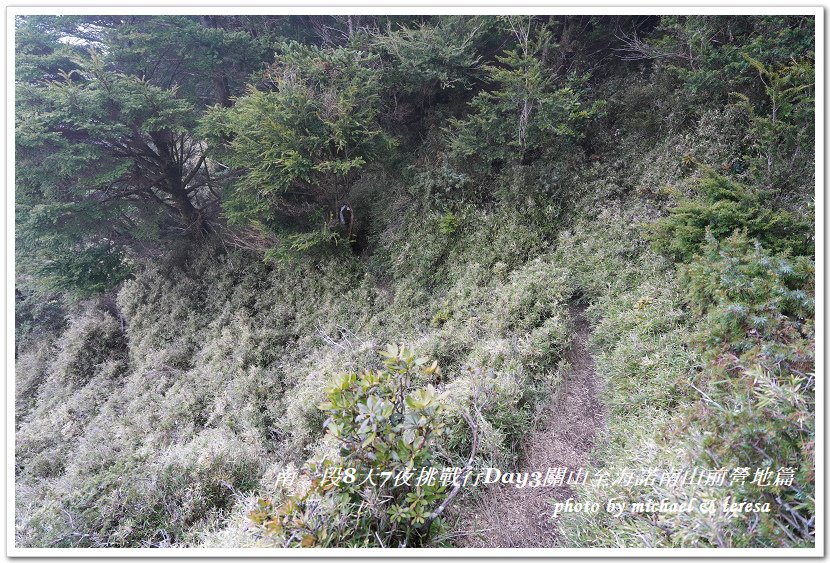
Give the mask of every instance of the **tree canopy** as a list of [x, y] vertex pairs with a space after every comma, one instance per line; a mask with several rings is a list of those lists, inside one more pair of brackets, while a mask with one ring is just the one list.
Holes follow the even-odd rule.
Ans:
[[[614, 99], [596, 95], [597, 81], [613, 79], [618, 68], [600, 61], [615, 60], [643, 68], [690, 97], [689, 105], [675, 109], [671, 97], [654, 102], [671, 106], [670, 120], [692, 116], [700, 93], [722, 67], [735, 75], [718, 84], [719, 103], [745, 111], [748, 127], [732, 164], [744, 183], [764, 182], [765, 189], [784, 201], [809, 164], [804, 149], [812, 133], [812, 79], [808, 33], [802, 19], [673, 17], [515, 16], [210, 16], [27, 16], [16, 20], [16, 209], [20, 272], [29, 279], [50, 287], [95, 292], [116, 285], [142, 256], [160, 256], [173, 244], [206, 237], [266, 253], [289, 242], [298, 248], [335, 239], [338, 208], [350, 204], [363, 229], [371, 230], [370, 212], [355, 208], [355, 200], [366, 200], [363, 179], [415, 170], [429, 182], [484, 186], [504, 167], [518, 170], [575, 146], [592, 155], [592, 139], [614, 120]], [[785, 26], [781, 34], [765, 34], [776, 21]], [[479, 201], [489, 199], [486, 190], [477, 188]]]

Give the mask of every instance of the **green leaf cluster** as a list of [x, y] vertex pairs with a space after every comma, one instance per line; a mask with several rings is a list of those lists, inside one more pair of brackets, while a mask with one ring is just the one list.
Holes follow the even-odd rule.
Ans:
[[[328, 458], [319, 463], [310, 463], [306, 469], [311, 479], [311, 487], [303, 494], [291, 497], [279, 506], [268, 500], [260, 500], [260, 507], [249, 516], [265, 535], [277, 538], [287, 546], [418, 546], [427, 539], [432, 528], [441, 525], [430, 516], [446, 496], [446, 488], [436, 479], [431, 483], [418, 484], [419, 472], [434, 462], [434, 444], [443, 432], [441, 409], [436, 390], [430, 382], [441, 373], [438, 364], [423, 357], [417, 357], [411, 349], [393, 344], [379, 354], [384, 358], [383, 369], [339, 374], [325, 392], [326, 400], [318, 407], [329, 415], [324, 424], [328, 439], [338, 446], [339, 460]], [[336, 483], [324, 479], [326, 471], [336, 466], [355, 469], [355, 479], [343, 479]], [[395, 475], [402, 471], [412, 471], [412, 479], [396, 485], [393, 478], [383, 484], [384, 476]], [[372, 474], [375, 482], [363, 482]]]

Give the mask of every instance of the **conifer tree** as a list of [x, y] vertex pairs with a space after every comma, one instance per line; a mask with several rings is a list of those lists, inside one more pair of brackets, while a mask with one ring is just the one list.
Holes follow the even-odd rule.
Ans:
[[202, 129], [209, 140], [218, 160], [241, 173], [231, 186], [224, 203], [228, 218], [239, 224], [257, 224], [272, 232], [288, 227], [307, 228], [347, 199], [353, 185], [366, 168], [379, 162], [392, 143], [379, 124], [381, 81], [376, 56], [345, 47], [323, 48], [288, 41], [280, 47], [275, 63], [264, 73], [263, 87], [253, 87], [229, 109], [215, 108], [202, 120]]
[[[193, 135], [196, 119], [206, 103], [228, 103], [230, 71], [246, 76], [255, 63], [250, 60], [223, 65], [230, 44], [243, 47], [254, 42], [243, 32], [229, 32], [205, 27], [192, 18], [152, 17], [71, 17], [27, 17], [17, 21], [16, 110], [16, 210], [19, 271], [45, 285], [87, 293], [106, 289], [127, 275], [129, 254], [159, 251], [166, 239], [199, 236], [210, 231], [218, 210], [217, 184], [202, 142]], [[212, 76], [207, 69], [222, 69], [222, 77]]]

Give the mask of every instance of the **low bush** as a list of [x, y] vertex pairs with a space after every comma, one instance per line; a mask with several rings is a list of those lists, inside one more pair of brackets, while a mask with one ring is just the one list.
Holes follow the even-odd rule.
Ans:
[[[690, 302], [701, 319], [695, 338], [705, 361], [703, 371], [692, 376], [704, 399], [690, 411], [687, 425], [699, 425], [703, 448], [712, 464], [770, 470], [772, 476], [767, 482], [748, 480], [734, 491], [735, 498], [771, 503], [773, 510], [750, 523], [739, 519], [735, 524], [743, 528], [736, 545], [808, 545], [814, 535], [815, 493], [815, 375], [814, 262], [806, 257], [781, 257], [748, 240], [745, 234], [735, 234], [721, 243], [709, 238], [699, 256], [683, 269], [681, 279]], [[777, 479], [778, 471], [796, 471], [792, 482]]]
[[[305, 468], [312, 482], [306, 491], [277, 505], [268, 499], [261, 499], [250, 517], [266, 536], [287, 547], [338, 546], [419, 546], [427, 539], [433, 526], [440, 526], [436, 518], [447, 495], [447, 486], [440, 484], [437, 477], [423, 481], [421, 473], [435, 461], [434, 445], [441, 435], [440, 412], [441, 406], [434, 388], [430, 383], [440, 372], [436, 361], [429, 365], [426, 358], [416, 356], [407, 348], [392, 345], [382, 354], [385, 358], [384, 369], [342, 374], [325, 390], [327, 400], [318, 407], [329, 414], [324, 424], [327, 438], [338, 452], [338, 456], [311, 463]], [[409, 480], [399, 484], [392, 477], [409, 471]]]
[[807, 222], [784, 210], [776, 209], [766, 200], [763, 192], [710, 172], [696, 182], [692, 196], [679, 198], [677, 205], [670, 210], [668, 217], [659, 220], [649, 227], [650, 236], [656, 251], [667, 254], [676, 260], [686, 262], [699, 253], [705, 241], [707, 230], [717, 240], [723, 239], [741, 228], [775, 252], [788, 251], [796, 255], [810, 255], [814, 252], [811, 238], [812, 228]]

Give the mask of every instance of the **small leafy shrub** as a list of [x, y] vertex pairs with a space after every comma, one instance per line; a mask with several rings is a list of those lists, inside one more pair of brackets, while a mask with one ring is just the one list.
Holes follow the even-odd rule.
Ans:
[[[419, 483], [419, 472], [434, 462], [434, 443], [443, 430], [440, 420], [441, 407], [434, 388], [429, 382], [440, 373], [437, 363], [415, 355], [409, 348], [392, 345], [381, 355], [385, 358], [383, 369], [341, 374], [325, 391], [327, 400], [318, 406], [330, 415], [324, 424], [327, 438], [339, 450], [339, 459], [328, 457], [318, 462], [311, 462], [304, 468], [311, 481], [307, 490], [278, 504], [263, 498], [249, 516], [263, 534], [286, 546], [419, 546], [427, 540], [432, 529], [437, 526], [436, 511], [446, 496], [446, 488], [436, 479], [428, 483]], [[393, 486], [394, 479], [384, 481], [387, 472], [406, 471], [414, 472], [409, 482]]]
[[448, 301], [443, 304], [433, 316], [431, 322], [432, 325], [436, 327], [441, 327], [451, 319], [453, 314], [453, 311], [449, 302]]
[[806, 257], [788, 258], [775, 255], [737, 233], [720, 244], [710, 238], [703, 249], [703, 253], [683, 269], [681, 280], [687, 289], [690, 302], [703, 318], [696, 338], [707, 364], [695, 383], [706, 393], [705, 399], [691, 412], [690, 423], [702, 426], [703, 446], [720, 465], [771, 469], [774, 477], [780, 468], [797, 468], [792, 484], [763, 485], [746, 483], [734, 495], [772, 503], [773, 511], [764, 515], [741, 536], [741, 543], [755, 542], [773, 546], [808, 544], [814, 535], [815, 401], [814, 348], [815, 344], [814, 305], [814, 262]]
[[449, 236], [456, 232], [459, 226], [459, 220], [458, 216], [451, 212], [447, 212], [439, 217], [438, 222], [439, 230], [443, 235]]
[[745, 229], [749, 236], [757, 239], [767, 248], [776, 252], [789, 251], [796, 255], [808, 255], [814, 253], [810, 237], [812, 227], [789, 212], [772, 208], [762, 192], [713, 173], [709, 172], [696, 183], [694, 196], [690, 197], [681, 197], [668, 216], [650, 225], [648, 230], [654, 249], [658, 252], [669, 255], [677, 261], [687, 262], [699, 252], [705, 241], [707, 229], [717, 241], [723, 239], [739, 229]]

